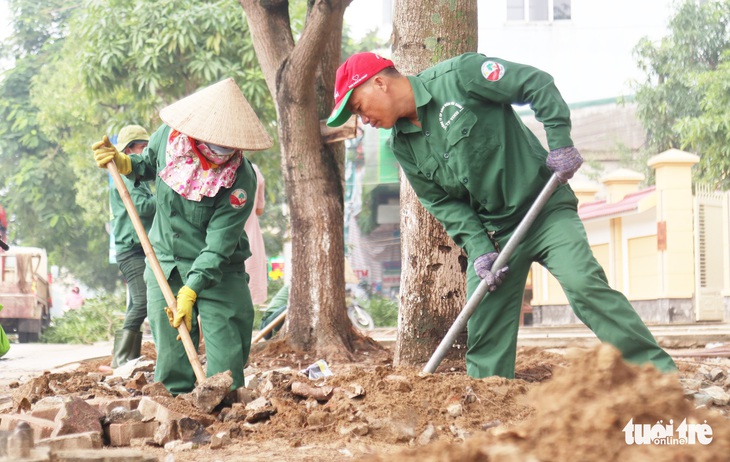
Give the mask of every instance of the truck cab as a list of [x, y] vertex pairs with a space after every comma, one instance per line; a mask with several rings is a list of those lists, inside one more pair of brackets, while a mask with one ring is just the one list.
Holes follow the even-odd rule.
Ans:
[[46, 250], [40, 248], [11, 246], [7, 251], [0, 250], [0, 303], [5, 307], [0, 313], [0, 324], [9, 336], [16, 334], [20, 343], [38, 341], [40, 336], [50, 323], [50, 311], [52, 304]]

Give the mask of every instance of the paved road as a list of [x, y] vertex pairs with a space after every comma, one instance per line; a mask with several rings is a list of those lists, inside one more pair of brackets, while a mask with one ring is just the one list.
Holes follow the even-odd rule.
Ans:
[[13, 381], [23, 381], [39, 375], [48, 370], [63, 370], [67, 364], [72, 369], [74, 364], [82, 360], [110, 355], [112, 343], [110, 341], [96, 343], [92, 345], [54, 344], [35, 343], [11, 344], [11, 348], [7, 354], [0, 359], [0, 386]]

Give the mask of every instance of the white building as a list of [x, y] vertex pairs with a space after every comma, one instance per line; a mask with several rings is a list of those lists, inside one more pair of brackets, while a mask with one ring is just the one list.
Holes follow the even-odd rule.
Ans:
[[643, 36], [657, 41], [666, 34], [668, 21], [672, 12], [672, 0], [614, 0], [609, 2], [592, 0], [478, 0], [479, 32], [478, 51], [487, 55], [532, 65], [550, 73], [567, 102], [573, 103], [612, 98], [632, 94], [629, 81], [641, 78], [632, 50]]

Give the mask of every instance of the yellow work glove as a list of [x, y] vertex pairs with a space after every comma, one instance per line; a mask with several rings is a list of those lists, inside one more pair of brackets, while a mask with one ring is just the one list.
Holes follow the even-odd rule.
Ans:
[[184, 319], [188, 332], [190, 332], [192, 326], [193, 308], [197, 295], [193, 290], [186, 286], [184, 286], [179, 290], [176, 301], [177, 303], [176, 311], [174, 316], [172, 310], [168, 307], [165, 308], [169, 321], [172, 327], [177, 329]]
[[113, 160], [120, 174], [126, 175], [132, 172], [130, 156], [120, 152], [110, 143], [108, 136], [104, 135], [102, 141], [93, 144], [91, 148], [92, 148], [94, 154], [94, 158], [100, 168], [105, 168], [108, 163]]

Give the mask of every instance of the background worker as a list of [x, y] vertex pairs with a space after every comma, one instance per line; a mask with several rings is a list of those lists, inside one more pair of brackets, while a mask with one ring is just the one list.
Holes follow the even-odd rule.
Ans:
[[263, 305], [268, 297], [268, 290], [267, 292], [268, 281], [267, 260], [264, 241], [259, 222], [259, 216], [263, 215], [265, 206], [265, 180], [257, 165], [252, 163], [252, 166], [256, 175], [257, 185], [254, 208], [254, 212], [249, 216], [244, 227], [245, 232], [248, 237], [252, 256], [246, 260], [246, 270], [249, 276], [249, 287], [251, 294], [252, 301], [254, 305]]
[[[441, 222], [450, 237], [468, 253], [467, 286], [469, 297], [483, 279], [490, 291], [468, 321], [467, 374], [478, 378], [492, 375], [514, 378], [517, 336], [522, 296], [531, 263], [537, 261], [547, 268], [561, 284], [576, 315], [603, 341], [616, 345], [627, 361], [653, 364], [662, 371], [676, 371], [675, 363], [660, 347], [623, 294], [610, 288], [605, 273], [594, 257], [577, 210], [577, 199], [567, 183], [583, 162], [570, 137], [571, 122], [568, 107], [555, 86], [551, 76], [535, 68], [471, 52], [432, 66], [416, 76], [401, 76], [391, 61], [369, 52], [351, 56], [336, 72], [335, 106], [327, 125], [340, 126], [354, 113], [374, 127], [393, 128], [392, 143], [394, 154], [423, 206]], [[504, 246], [554, 171], [561, 182], [508, 262], [510, 266], [493, 274], [491, 270], [500, 248]], [[513, 110], [512, 104], [529, 104], [545, 128], [550, 152], [546, 151]]]
[[147, 148], [139, 156], [129, 156], [118, 151], [103, 140], [92, 146], [97, 164], [102, 168], [113, 159], [121, 174], [142, 180], [155, 179], [157, 212], [149, 237], [170, 288], [177, 297], [177, 309], [175, 314], [168, 308], [161, 289], [150, 267], [146, 270], [148, 317], [157, 349], [155, 380], [161, 382], [173, 395], [189, 392], [194, 388], [196, 378], [176, 329], [184, 322], [197, 349], [199, 341], [198, 314], [205, 333], [208, 377], [230, 369], [233, 379], [233, 389], [244, 386], [243, 369], [250, 351], [253, 311], [244, 262], [250, 255], [249, 243], [244, 231], [244, 224], [253, 209], [256, 191], [256, 177], [250, 162], [243, 156], [243, 150], [266, 150], [274, 144], [235, 82], [229, 78], [182, 99], [161, 110], [160, 117], [164, 123], [150, 138]]
[[67, 296], [65, 300], [64, 307], [64, 311], [67, 312], [73, 310], [80, 309], [85, 303], [85, 298], [81, 295], [79, 286], [74, 286], [71, 291]]
[[[119, 193], [115, 187], [110, 187], [110, 196], [113, 234], [115, 243], [116, 260], [127, 284], [128, 294], [127, 307], [123, 327], [115, 332], [111, 367], [116, 368], [140, 356], [142, 339], [141, 327], [147, 315], [147, 289], [144, 281], [145, 255], [141, 243]], [[155, 199], [146, 182], [132, 180], [122, 177], [144, 229], [148, 234], [155, 214]], [[140, 154], [148, 144], [150, 134], [140, 125], [127, 125], [120, 130], [115, 148], [120, 152], [132, 156]]]

